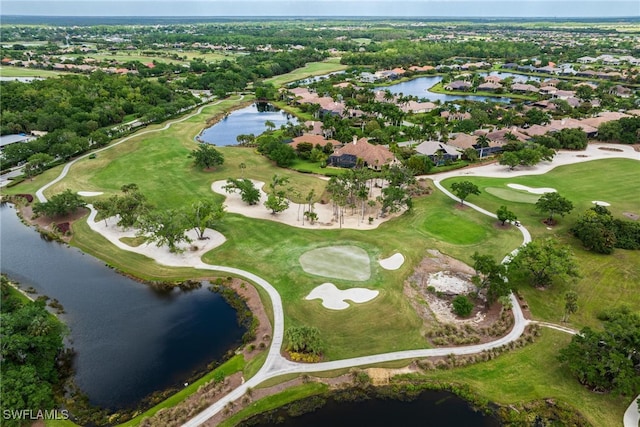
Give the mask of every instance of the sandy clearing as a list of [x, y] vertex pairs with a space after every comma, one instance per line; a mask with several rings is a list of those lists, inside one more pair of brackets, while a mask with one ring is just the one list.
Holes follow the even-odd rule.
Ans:
[[404, 256], [400, 253], [397, 253], [387, 258], [379, 260], [379, 263], [383, 269], [388, 270], [396, 270], [400, 268], [403, 264], [405, 260]]
[[117, 217], [111, 217], [106, 220], [106, 225], [104, 220], [96, 222], [95, 219], [97, 212], [92, 205], [88, 205], [91, 212], [86, 222], [92, 230], [99, 233], [117, 247], [124, 250], [141, 254], [153, 259], [160, 264], [179, 267], [190, 266], [199, 268], [202, 264], [201, 259], [202, 255], [208, 251], [217, 247], [224, 243], [226, 239], [221, 233], [211, 229], [207, 229], [204, 236], [210, 239], [198, 240], [195, 230], [191, 230], [186, 233], [188, 237], [192, 240], [192, 243], [183, 243], [177, 246], [186, 250], [182, 253], [171, 253], [166, 245], [159, 247], [154, 244], [145, 244], [135, 247], [130, 246], [119, 240], [123, 237], [136, 237], [136, 229], [128, 229], [124, 230], [117, 226]]
[[324, 307], [328, 309], [339, 310], [343, 310], [351, 306], [344, 300], [349, 300], [355, 303], [363, 303], [371, 300], [378, 296], [379, 291], [371, 290], [364, 288], [352, 288], [345, 290], [341, 290], [331, 283], [325, 283], [313, 289], [305, 298], [306, 300], [321, 299]]
[[601, 206], [611, 206], [611, 204], [607, 202], [601, 201], [595, 200], [597, 201], [592, 201], [593, 204]]
[[534, 187], [530, 187], [523, 185], [512, 183], [508, 183], [507, 186], [514, 189], [519, 190], [523, 190], [533, 194], [541, 194], [553, 192], [557, 192], [557, 190], [553, 188], [545, 187], [540, 187], [538, 188]]
[[[222, 180], [213, 183], [211, 187], [214, 192], [226, 196], [225, 204], [227, 212], [236, 213], [252, 218], [275, 221], [299, 228], [316, 229], [335, 229], [342, 228], [367, 230], [376, 228], [384, 222], [396, 217], [402, 213], [388, 215], [384, 218], [377, 218], [377, 209], [368, 207], [365, 211], [365, 218], [356, 212], [352, 214], [351, 209], [345, 209], [342, 227], [333, 217], [333, 208], [331, 204], [314, 204], [313, 210], [319, 217], [313, 225], [307, 220], [303, 220], [303, 213], [308, 206], [290, 202], [289, 208], [283, 212], [273, 215], [264, 205], [268, 195], [261, 189], [266, 185], [263, 181], [251, 180], [260, 191], [261, 197], [258, 204], [251, 206], [242, 201], [239, 192], [227, 193], [222, 187], [226, 185], [226, 181]], [[372, 199], [380, 194], [380, 189], [376, 188], [372, 190]], [[368, 221], [369, 216], [373, 218], [372, 223]]]
[[306, 252], [300, 256], [299, 261], [304, 271], [310, 274], [324, 277], [356, 281], [364, 281], [369, 279], [371, 274], [370, 261], [368, 253], [363, 249], [357, 246], [349, 245], [341, 245], [318, 248]]
[[77, 194], [80, 196], [89, 197], [98, 196], [104, 194], [103, 192], [82, 191], [81, 192], [80, 190]]
[[470, 277], [468, 277], [462, 273], [453, 274], [447, 271], [440, 271], [438, 272], [429, 274], [427, 285], [434, 287], [436, 291], [458, 294], [468, 294], [477, 290], [475, 285], [470, 281]]

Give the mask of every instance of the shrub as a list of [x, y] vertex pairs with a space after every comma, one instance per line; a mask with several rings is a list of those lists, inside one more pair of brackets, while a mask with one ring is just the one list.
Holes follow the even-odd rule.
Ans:
[[457, 315], [462, 317], [466, 317], [470, 315], [475, 305], [464, 295], [459, 295], [454, 298], [452, 303], [453, 305], [453, 310]]

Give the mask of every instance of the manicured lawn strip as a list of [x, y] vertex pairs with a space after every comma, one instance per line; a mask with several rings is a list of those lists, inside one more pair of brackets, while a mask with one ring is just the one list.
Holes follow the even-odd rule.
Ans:
[[[527, 284], [520, 284], [519, 288], [525, 297], [537, 319], [558, 323], [562, 318], [565, 292], [570, 289], [578, 292], [578, 312], [571, 316], [569, 326], [579, 329], [585, 326], [599, 327], [600, 323], [595, 316], [603, 309], [625, 304], [636, 308], [640, 306], [640, 251], [629, 251], [617, 249], [613, 255], [602, 255], [583, 250], [581, 243], [570, 235], [569, 230], [579, 215], [592, 206], [591, 200], [600, 200], [612, 203], [609, 208], [616, 217], [623, 218], [622, 212], [640, 212], [637, 194], [640, 194], [640, 166], [637, 161], [624, 159], [606, 159], [559, 167], [546, 174], [510, 178], [506, 179], [469, 177], [448, 179], [443, 182], [448, 189], [453, 182], [467, 180], [474, 182], [482, 191], [481, 195], [471, 197], [470, 201], [494, 213], [500, 205], [505, 205], [517, 214], [519, 219], [532, 233], [534, 238], [547, 237], [556, 237], [563, 243], [572, 245], [582, 277], [573, 285], [556, 284], [545, 291], [533, 289]], [[541, 222], [546, 216], [536, 210], [532, 204], [503, 200], [484, 190], [488, 187], [515, 191], [506, 186], [509, 182], [535, 187], [553, 187], [574, 203], [574, 211], [563, 218], [558, 217], [559, 223], [550, 230]]]
[[235, 425], [239, 422], [252, 416], [270, 410], [275, 409], [284, 405], [310, 396], [319, 394], [324, 392], [328, 389], [328, 385], [317, 383], [310, 383], [290, 388], [278, 394], [261, 399], [253, 403], [246, 408], [219, 424], [219, 427], [230, 427]]
[[76, 427], [79, 426], [70, 420], [47, 420], [44, 422], [47, 427]]
[[162, 409], [172, 407], [183, 401], [189, 396], [198, 391], [201, 386], [214, 379], [215, 374], [222, 371], [225, 377], [237, 372], [243, 370], [245, 362], [242, 353], [233, 357], [226, 362], [196, 381], [171, 396], [162, 402], [156, 405], [143, 413], [120, 425], [122, 427], [130, 427], [138, 425], [143, 419], [152, 416]]
[[475, 392], [492, 401], [505, 405], [517, 403], [525, 403], [532, 400], [549, 398], [566, 403], [582, 413], [594, 426], [607, 427], [619, 426], [625, 409], [628, 404], [628, 399], [606, 394], [593, 393], [582, 387], [577, 380], [570, 375], [567, 370], [562, 368], [556, 358], [559, 350], [567, 345], [571, 338], [568, 334], [543, 328], [542, 335], [534, 344], [506, 353], [491, 361], [450, 370], [434, 371], [426, 374], [430, 377], [439, 380], [468, 384]]
[[277, 87], [281, 86], [287, 83], [315, 76], [322, 75], [338, 71], [344, 70], [348, 67], [339, 63], [340, 58], [331, 58], [321, 62], [312, 62], [307, 64], [303, 67], [295, 70], [289, 73], [273, 77], [265, 80], [266, 83], [270, 83]]
[[310, 173], [328, 176], [340, 176], [344, 174], [346, 170], [337, 168], [329, 167], [321, 167], [321, 162], [313, 162], [305, 160], [296, 159], [290, 167], [292, 169], [302, 173]]
[[71, 73], [62, 72], [21, 67], [6, 66], [2, 66], [0, 69], [0, 76], [5, 77], [41, 77], [45, 78], [50, 77], [57, 77], [65, 74], [69, 74]]

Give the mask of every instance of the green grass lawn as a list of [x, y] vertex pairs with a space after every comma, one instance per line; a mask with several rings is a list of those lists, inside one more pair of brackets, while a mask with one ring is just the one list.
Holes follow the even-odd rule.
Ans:
[[[469, 180], [478, 185], [482, 192], [480, 196], [473, 196], [471, 201], [494, 213], [500, 205], [505, 205], [517, 214], [519, 220], [531, 231], [534, 238], [553, 237], [573, 247], [582, 277], [574, 285], [558, 284], [545, 291], [537, 290], [523, 283], [519, 288], [529, 303], [536, 318], [558, 323], [562, 318], [564, 304], [563, 296], [566, 291], [572, 289], [579, 293], [579, 311], [570, 318], [570, 326], [580, 329], [584, 326], [599, 326], [595, 315], [604, 308], [625, 304], [635, 309], [640, 309], [640, 252], [616, 249], [613, 255], [602, 255], [589, 252], [583, 249], [580, 242], [571, 236], [569, 230], [576, 220], [584, 211], [593, 206], [592, 200], [606, 201], [611, 204], [609, 208], [615, 217], [623, 218], [622, 212], [640, 213], [640, 166], [637, 161], [626, 159], [606, 159], [559, 167], [543, 175], [522, 176], [505, 179], [470, 177], [446, 179], [443, 184], [448, 188], [456, 181]], [[574, 211], [563, 218], [558, 217], [559, 223], [550, 230], [542, 223], [546, 215], [537, 211], [529, 199], [538, 196], [506, 187], [510, 182], [533, 187], [552, 187], [574, 203]]]
[[6, 66], [2, 66], [0, 69], [0, 76], [5, 77], [55, 77], [66, 74], [71, 74], [69, 73], [50, 70], [43, 70], [30, 68], [18, 67]]
[[287, 83], [315, 76], [322, 75], [346, 69], [348, 67], [339, 63], [340, 58], [331, 58], [321, 62], [312, 62], [307, 64], [303, 67], [295, 70], [289, 73], [273, 77], [265, 80], [265, 82], [270, 83], [277, 87], [281, 86]]

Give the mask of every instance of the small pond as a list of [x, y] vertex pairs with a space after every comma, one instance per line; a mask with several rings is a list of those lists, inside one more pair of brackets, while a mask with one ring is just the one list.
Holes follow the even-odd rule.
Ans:
[[2, 272], [20, 283], [22, 288], [34, 287], [38, 293], [58, 300], [67, 312], [60, 317], [70, 328], [70, 346], [75, 349], [75, 381], [93, 404], [110, 409], [133, 407], [150, 393], [172, 386], [181, 385], [196, 371], [204, 369], [212, 361], [221, 359], [227, 351], [239, 346], [244, 330], [237, 324], [236, 311], [219, 295], [204, 288], [187, 292], [176, 289], [164, 293], [116, 273], [101, 261], [74, 248], [46, 240], [35, 230], [22, 224], [10, 204], [2, 204], [0, 208], [0, 248], [2, 255]]
[[255, 103], [247, 107], [234, 111], [214, 125], [202, 131], [198, 137], [199, 141], [220, 146], [238, 145], [237, 136], [241, 134], [253, 134], [257, 136], [264, 132], [267, 128], [264, 122], [271, 121], [277, 128], [288, 123], [298, 124], [297, 119], [293, 116], [267, 103]]

